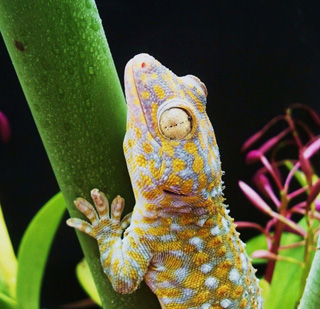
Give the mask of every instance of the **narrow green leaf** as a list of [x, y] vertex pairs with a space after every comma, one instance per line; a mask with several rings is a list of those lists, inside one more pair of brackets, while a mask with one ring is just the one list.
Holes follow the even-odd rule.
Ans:
[[0, 262], [0, 291], [4, 291], [7, 294], [14, 298], [15, 298], [16, 284], [17, 261], [12, 245], [6, 226], [1, 207], [0, 205]]
[[65, 210], [65, 202], [61, 193], [58, 193], [43, 206], [32, 220], [23, 236], [19, 249], [18, 256], [17, 292], [17, 300], [20, 308], [32, 308], [34, 309], [39, 308], [41, 284], [49, 251], [56, 232]]
[[15, 300], [4, 294], [0, 293], [0, 308], [3, 309], [13, 309], [17, 308], [17, 304]]
[[80, 262], [79, 262], [76, 268], [76, 274], [79, 281], [81, 285], [86, 292], [94, 302], [101, 306], [101, 301], [97, 290], [95, 285], [89, 268], [85, 258]]

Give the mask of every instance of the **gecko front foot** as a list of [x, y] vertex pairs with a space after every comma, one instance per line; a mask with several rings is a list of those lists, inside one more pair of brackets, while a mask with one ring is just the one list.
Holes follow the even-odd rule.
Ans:
[[86, 200], [82, 198], [77, 198], [74, 202], [75, 206], [89, 219], [90, 223], [86, 221], [76, 218], [67, 219], [67, 224], [97, 239], [98, 243], [101, 238], [107, 237], [110, 239], [117, 238], [121, 236], [125, 228], [130, 224], [131, 214], [127, 214], [122, 221], [120, 221], [124, 206], [124, 199], [118, 196], [114, 199], [111, 205], [111, 211], [109, 215], [109, 204], [105, 194], [96, 189], [91, 190], [91, 196], [95, 207]]

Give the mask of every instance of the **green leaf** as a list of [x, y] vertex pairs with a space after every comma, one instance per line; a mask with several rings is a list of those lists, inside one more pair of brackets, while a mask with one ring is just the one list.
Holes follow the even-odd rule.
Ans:
[[[271, 283], [270, 288], [269, 296], [265, 303], [265, 308], [268, 309], [293, 309], [298, 301], [299, 297], [300, 282], [302, 273], [302, 268], [296, 264], [285, 261], [277, 261]], [[303, 261], [304, 250], [304, 246], [279, 251], [279, 255], [293, 258], [299, 261]], [[286, 245], [301, 241], [301, 237], [297, 235], [289, 233], [283, 233], [281, 240], [281, 246]]]
[[2, 210], [0, 205], [0, 263], [0, 292], [3, 292], [9, 296], [15, 299], [16, 283], [17, 261], [11, 242], [6, 226], [3, 215]]
[[[299, 265], [285, 261], [277, 261], [273, 276], [271, 285], [266, 285], [263, 278], [260, 282], [263, 292], [262, 292], [265, 302], [265, 309], [278, 309], [283, 308], [290, 309], [295, 307], [299, 299], [299, 295], [300, 283], [302, 275], [302, 269]], [[246, 242], [246, 250], [249, 256], [256, 250], [268, 250], [265, 236], [262, 233]], [[279, 255], [292, 258], [302, 262], [304, 255], [305, 246], [301, 246], [279, 251]], [[299, 236], [291, 233], [283, 232], [281, 239], [281, 246], [295, 243], [303, 239]], [[304, 218], [299, 221], [300, 226], [305, 229], [307, 228], [306, 220]], [[266, 263], [266, 260], [260, 259], [253, 259], [253, 263], [256, 264]], [[315, 221], [314, 229], [319, 224]], [[296, 291], [293, 294], [292, 291]]]
[[47, 259], [53, 239], [63, 215], [65, 211], [65, 202], [61, 193], [58, 193], [43, 206], [32, 220], [23, 236], [19, 249], [18, 256], [17, 292], [17, 300], [20, 308], [39, 308], [41, 284]]
[[4, 294], [0, 293], [0, 308], [3, 309], [13, 309], [17, 308], [17, 304], [15, 300]]
[[[259, 250], [268, 250], [265, 234], [260, 234], [252, 238], [248, 241], [246, 242], [246, 246], [245, 248], [248, 255], [248, 256], [252, 258], [251, 256], [254, 251]], [[263, 264], [267, 263], [267, 260], [265, 259], [259, 259], [253, 258], [252, 261], [253, 264]]]
[[76, 274], [79, 281], [81, 285], [86, 292], [94, 302], [101, 306], [101, 301], [97, 290], [95, 285], [89, 268], [85, 258], [77, 265], [76, 270]]
[[[303, 295], [300, 302], [299, 307], [299, 309], [315, 309], [320, 307], [320, 266], [320, 252], [318, 249], [315, 254], [311, 269], [310, 270], [307, 280]], [[320, 236], [318, 237], [317, 248], [319, 248], [320, 246]]]
[[269, 282], [264, 279], [260, 279], [259, 284], [260, 287], [262, 291], [262, 296], [264, 300], [268, 299], [270, 291], [270, 286]]

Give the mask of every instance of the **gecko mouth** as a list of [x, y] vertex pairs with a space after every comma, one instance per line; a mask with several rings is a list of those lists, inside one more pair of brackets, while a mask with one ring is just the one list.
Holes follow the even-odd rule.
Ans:
[[170, 195], [179, 196], [188, 196], [188, 195], [181, 193], [172, 191], [165, 189], [162, 191]]

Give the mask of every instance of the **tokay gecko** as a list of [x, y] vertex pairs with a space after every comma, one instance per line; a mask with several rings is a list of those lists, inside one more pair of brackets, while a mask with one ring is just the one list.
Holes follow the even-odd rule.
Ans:
[[190, 308], [212, 309], [225, 308], [262, 308], [262, 298], [255, 272], [224, 203], [222, 173], [219, 153], [213, 129], [206, 112], [206, 103], [207, 91], [205, 86], [197, 77], [190, 75], [179, 77], [148, 54], [139, 54], [129, 61], [125, 70], [125, 89], [128, 108], [127, 129], [123, 147], [136, 201], [132, 214], [120, 219], [124, 206], [124, 201], [119, 195], [114, 199], [109, 210], [108, 202], [104, 194], [96, 189], [90, 191], [95, 208], [86, 200], [79, 198], [74, 202], [77, 208], [89, 219], [90, 223], [74, 218], [67, 221], [69, 225], [95, 238], [99, 246], [103, 268], [117, 293], [130, 293], [135, 291], [143, 279], [157, 296], [163, 308], [185, 309]]

